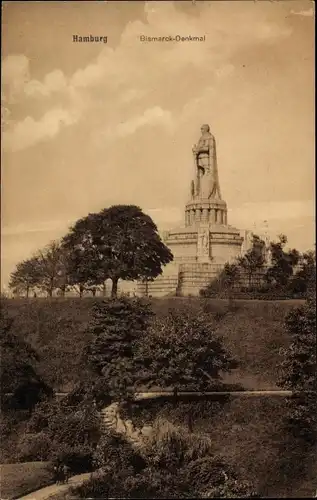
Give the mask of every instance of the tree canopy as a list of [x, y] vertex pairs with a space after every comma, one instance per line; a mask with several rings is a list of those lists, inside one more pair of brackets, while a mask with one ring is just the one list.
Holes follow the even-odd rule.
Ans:
[[190, 309], [180, 308], [179, 310], [171, 311], [165, 317], [157, 317], [153, 323], [145, 341], [139, 343], [136, 353], [136, 359], [139, 365], [139, 377], [140, 383], [160, 387], [190, 390], [203, 390], [216, 386], [221, 378], [221, 372], [228, 372], [232, 369], [237, 367], [237, 363], [223, 346], [222, 339], [216, 336], [206, 314], [202, 312], [198, 313]]
[[93, 213], [77, 221], [63, 240], [63, 247], [69, 252], [69, 275], [72, 282], [80, 283], [84, 282], [97, 285], [103, 284], [105, 280], [110, 278], [113, 284], [112, 295], [116, 297], [118, 280], [155, 279], [162, 271], [162, 266], [173, 260], [172, 254], [162, 241], [157, 231], [157, 227], [149, 216], [143, 213], [139, 207], [132, 205], [116, 205], [97, 213]]
[[275, 242], [271, 242], [270, 246], [271, 258], [271, 264], [266, 273], [266, 278], [268, 282], [274, 283], [278, 286], [283, 286], [287, 285], [290, 278], [293, 274], [295, 266], [299, 263], [300, 259], [300, 253], [295, 249], [286, 250], [285, 247], [287, 243], [287, 238], [284, 234], [279, 236], [279, 241]]
[[17, 264], [16, 268], [11, 274], [9, 284], [9, 288], [13, 290], [13, 292], [18, 294], [25, 293], [26, 297], [28, 297], [31, 290], [39, 284], [40, 278], [39, 271], [37, 263], [37, 259], [34, 257], [29, 259], [24, 260]]
[[126, 401], [132, 395], [135, 379], [138, 375], [135, 359], [135, 341], [147, 342], [145, 337], [152, 314], [148, 304], [140, 299], [130, 299], [124, 297], [109, 299], [95, 304], [89, 329], [92, 334], [92, 339], [89, 343], [86, 350], [86, 362], [103, 382], [103, 390], [116, 400]]
[[265, 243], [258, 235], [253, 235], [252, 242], [252, 247], [245, 254], [238, 259], [239, 267], [245, 271], [248, 277], [249, 287], [252, 283], [252, 279], [254, 275], [258, 270], [262, 269], [265, 263]]

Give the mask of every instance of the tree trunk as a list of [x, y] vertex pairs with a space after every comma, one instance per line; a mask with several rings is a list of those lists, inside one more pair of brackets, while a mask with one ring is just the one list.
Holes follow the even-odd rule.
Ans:
[[26, 298], [29, 298], [29, 294], [30, 288], [28, 285], [26, 288]]
[[118, 283], [119, 279], [118, 277], [114, 277], [113, 279], [112, 277], [112, 285], [111, 296], [112, 298], [116, 298], [117, 297], [118, 287]]
[[96, 290], [94, 287], [92, 290], [92, 296], [95, 297], [96, 295]]
[[48, 293], [49, 297], [52, 297], [53, 296], [54, 284], [54, 278], [51, 278], [50, 281], [50, 287]]
[[106, 297], [106, 281], [104, 281], [103, 286], [103, 297]]

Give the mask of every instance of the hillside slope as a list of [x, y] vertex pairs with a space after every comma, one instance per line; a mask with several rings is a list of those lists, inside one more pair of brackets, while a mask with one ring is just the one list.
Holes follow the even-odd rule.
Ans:
[[[222, 336], [226, 345], [240, 361], [240, 366], [235, 372], [225, 379], [226, 382], [241, 383], [247, 389], [275, 389], [278, 369], [280, 362], [279, 348], [288, 344], [288, 335], [283, 325], [285, 316], [290, 309], [299, 303], [295, 301], [270, 302], [266, 301], [236, 301], [234, 307], [229, 309], [227, 300], [203, 299], [167, 299], [153, 300], [152, 305], [156, 314], [165, 314], [169, 309], [187, 305], [195, 310], [203, 305], [211, 319], [217, 334]], [[30, 342], [38, 351], [40, 358], [38, 369], [46, 381], [58, 391], [69, 391], [77, 381], [83, 366], [80, 358], [83, 347], [89, 340], [89, 335], [86, 330], [95, 299], [69, 299], [34, 299], [28, 300], [16, 299], [8, 301], [9, 314], [15, 318], [14, 325], [15, 332]]]

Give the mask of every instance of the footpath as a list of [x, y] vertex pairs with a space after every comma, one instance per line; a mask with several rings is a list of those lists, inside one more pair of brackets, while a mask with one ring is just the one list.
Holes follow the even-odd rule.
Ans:
[[81, 485], [84, 482], [91, 478], [91, 473], [85, 473], [83, 474], [77, 475], [70, 478], [68, 483], [59, 485], [53, 484], [55, 485], [48, 486], [35, 491], [25, 496], [19, 498], [18, 500], [47, 500], [57, 495], [62, 493], [66, 493], [72, 487]]

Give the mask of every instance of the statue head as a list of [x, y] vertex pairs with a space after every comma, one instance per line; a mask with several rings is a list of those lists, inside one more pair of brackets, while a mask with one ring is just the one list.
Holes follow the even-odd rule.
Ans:
[[210, 126], [207, 124], [205, 124], [201, 126], [201, 130], [202, 134], [209, 133], [210, 131]]

